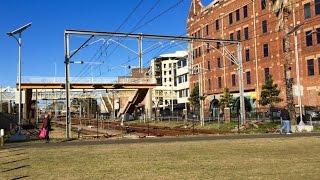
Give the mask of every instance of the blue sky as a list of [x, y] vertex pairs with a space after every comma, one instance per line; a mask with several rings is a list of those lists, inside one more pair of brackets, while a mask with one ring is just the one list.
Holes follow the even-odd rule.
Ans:
[[[114, 32], [119, 29], [117, 32], [151, 34], [160, 35], [185, 36], [186, 32], [186, 20], [190, 6], [190, 0], [144, 0], [140, 5], [126, 21], [125, 20], [141, 0], [52, 0], [35, 1], [35, 0], [20, 0], [16, 1], [0, 1], [0, 60], [1, 64], [0, 79], [0, 83], [2, 87], [9, 86], [14, 87], [17, 79], [18, 53], [18, 44], [12, 37], [8, 37], [6, 33], [14, 30], [32, 21], [32, 26], [22, 33], [22, 76], [38, 76], [51, 77], [55, 76], [64, 77], [64, 30], [69, 29], [101, 31]], [[98, 64], [92, 65], [92, 71], [83, 71], [86, 66], [83, 64], [70, 64], [71, 76], [77, 76], [81, 72], [85, 72], [82, 76], [97, 76], [110, 77], [124, 75], [125, 70], [118, 65], [124, 65], [137, 66], [138, 62], [136, 54], [122, 47], [117, 47], [113, 53], [111, 48], [101, 48], [103, 41], [101, 40], [80, 51], [72, 60], [79, 60], [95, 62], [103, 62], [103, 64]], [[183, 50], [178, 46], [174, 46], [165, 43], [161, 46], [158, 40], [145, 40], [143, 46], [144, 49], [151, 47], [149, 52], [143, 57], [144, 65], [147, 66], [150, 59], [162, 53], [171, 53], [177, 50]], [[137, 41], [134, 39], [118, 39], [113, 37], [112, 39], [117, 41], [137, 52]], [[88, 38], [83, 36], [72, 36], [70, 42], [71, 50], [81, 46], [79, 45]], [[94, 37], [91, 42], [96, 41], [104, 37]], [[94, 58], [94, 54], [100, 55]], [[132, 31], [135, 26], [136, 30]]]

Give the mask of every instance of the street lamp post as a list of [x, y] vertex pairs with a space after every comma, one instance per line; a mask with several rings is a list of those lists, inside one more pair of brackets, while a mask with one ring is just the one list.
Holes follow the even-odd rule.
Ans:
[[[23, 31], [27, 29], [27, 28], [31, 26], [31, 23], [29, 23], [11, 32], [8, 32], [7, 35], [16, 39], [18, 43], [19, 47], [19, 51], [18, 60], [19, 58], [18, 67], [18, 74], [19, 92], [19, 102], [18, 109], [19, 107], [18, 120], [18, 134], [22, 133], [21, 132], [21, 107], [22, 99], [21, 82], [21, 48], [22, 44], [21, 37]], [[18, 38], [15, 37], [16, 34], [18, 34]]]
[[292, 33], [294, 34], [294, 38], [295, 54], [295, 58], [296, 72], [297, 82], [298, 100], [299, 112], [300, 116], [300, 120], [299, 125], [304, 125], [304, 123], [302, 119], [302, 111], [301, 94], [301, 90], [300, 73], [299, 65], [298, 48], [297, 31], [305, 24], [303, 23], [300, 24], [296, 26], [290, 31], [285, 35], [288, 36], [292, 34]]

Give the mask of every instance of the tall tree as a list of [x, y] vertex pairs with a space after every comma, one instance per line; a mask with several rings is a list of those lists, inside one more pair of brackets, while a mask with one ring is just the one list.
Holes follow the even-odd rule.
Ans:
[[265, 83], [262, 87], [261, 96], [259, 102], [262, 106], [266, 106], [273, 107], [276, 106], [274, 105], [282, 101], [284, 99], [279, 98], [280, 91], [278, 88], [278, 84], [274, 84], [274, 82], [272, 76], [269, 76], [269, 77]]
[[199, 84], [196, 84], [193, 89], [191, 93], [189, 98], [188, 99], [190, 103], [190, 105], [192, 108], [194, 112], [200, 105], [199, 89]]
[[219, 97], [221, 97], [220, 100], [219, 105], [222, 110], [227, 107], [231, 108], [230, 107], [232, 106], [233, 102], [233, 95], [230, 93], [229, 88], [225, 87], [224, 90], [224, 94]]
[[292, 0], [271, 0], [272, 11], [273, 11], [277, 18], [276, 32], [277, 31], [283, 31], [284, 33], [284, 38], [285, 50], [284, 48], [285, 53], [284, 72], [285, 79], [286, 93], [286, 99], [288, 108], [290, 113], [291, 121], [292, 124], [296, 124], [295, 117], [295, 109], [293, 103], [293, 90], [292, 88], [293, 80], [291, 77], [291, 70], [290, 63], [291, 65], [290, 52], [290, 45], [289, 38], [287, 35], [288, 31], [289, 33], [288, 24], [288, 19], [293, 10], [293, 5], [294, 1]]

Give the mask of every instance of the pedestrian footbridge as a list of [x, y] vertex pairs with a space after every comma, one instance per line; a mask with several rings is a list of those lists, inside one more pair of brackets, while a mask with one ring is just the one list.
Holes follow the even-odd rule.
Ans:
[[[70, 90], [80, 89], [87, 90], [89, 89], [96, 90], [106, 89], [104, 90], [113, 89], [129, 89], [136, 90], [134, 94], [127, 103], [124, 108], [119, 114], [132, 113], [137, 105], [143, 101], [149, 91], [155, 87], [156, 87], [156, 80], [153, 78], [145, 77], [137, 78], [129, 76], [131, 77], [121, 77], [113, 78], [101, 77], [77, 78], [73, 77], [69, 78], [70, 80]], [[32, 105], [32, 95], [33, 89], [49, 89], [53, 90], [58, 89], [62, 90], [66, 88], [66, 78], [62, 77], [21, 77], [21, 90], [25, 92], [24, 95], [24, 101], [26, 105], [23, 109], [23, 116], [26, 117], [30, 113]], [[147, 101], [151, 101], [151, 97], [149, 97]], [[19, 84], [17, 84], [17, 89], [19, 88]], [[149, 106], [152, 104], [148, 102]]]
[[[119, 77], [115, 78], [105, 77], [96, 77], [92, 78], [90, 77], [86, 78], [72, 77], [70, 79], [70, 89], [145, 89], [154, 88], [156, 85], [156, 79], [147, 77], [140, 78], [128, 77]], [[21, 89], [65, 89], [66, 80], [65, 77], [22, 77], [21, 82]], [[17, 83], [17, 88], [19, 88], [18, 85]]]

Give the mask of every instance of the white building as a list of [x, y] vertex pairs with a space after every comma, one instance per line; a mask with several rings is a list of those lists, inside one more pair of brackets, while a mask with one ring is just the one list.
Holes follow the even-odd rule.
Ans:
[[171, 110], [181, 107], [185, 108], [188, 102], [189, 90], [188, 72], [187, 59], [187, 51], [178, 51], [171, 54], [163, 54], [156, 58], [151, 61], [151, 66], [150, 68], [151, 74], [157, 81], [157, 87], [153, 91], [153, 99], [155, 108], [167, 108]]

